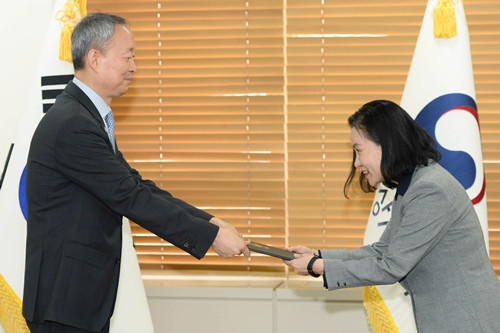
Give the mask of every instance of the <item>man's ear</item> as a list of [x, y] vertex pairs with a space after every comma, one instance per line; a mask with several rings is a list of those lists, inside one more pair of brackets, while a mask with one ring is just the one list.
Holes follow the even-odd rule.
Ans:
[[87, 64], [89, 68], [96, 72], [98, 71], [98, 66], [100, 62], [101, 53], [99, 50], [95, 49], [91, 49], [88, 53], [86, 58]]

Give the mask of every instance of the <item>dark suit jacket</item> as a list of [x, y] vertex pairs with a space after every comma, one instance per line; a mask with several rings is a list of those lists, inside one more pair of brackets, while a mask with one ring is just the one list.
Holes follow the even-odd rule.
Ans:
[[212, 216], [176, 198], [155, 186], [153, 182], [142, 179], [139, 173], [130, 167], [120, 152], [114, 153], [100, 115], [91, 100], [71, 81], [52, 107], [42, 119], [33, 136], [27, 164], [28, 223], [25, 280], [23, 302], [23, 314], [27, 320], [35, 322], [53, 321], [88, 330], [100, 330], [112, 314], [116, 297], [119, 276], [122, 238], [122, 216], [126, 216], [152, 232], [199, 259], [203, 257], [213, 242], [219, 227], [207, 222]]

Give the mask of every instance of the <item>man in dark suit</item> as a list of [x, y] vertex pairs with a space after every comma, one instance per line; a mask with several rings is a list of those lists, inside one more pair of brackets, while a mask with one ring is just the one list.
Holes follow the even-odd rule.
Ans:
[[201, 260], [210, 247], [223, 258], [243, 254], [249, 256], [247, 244], [232, 226], [158, 188], [153, 182], [142, 179], [139, 173], [130, 167], [119, 150], [113, 136], [114, 122], [106, 123], [111, 101], [127, 92], [136, 68], [134, 60], [135, 41], [126, 21], [121, 17], [100, 13], [87, 15], [76, 27], [72, 36], [72, 52], [75, 76], [41, 121], [34, 134], [29, 152], [27, 168], [28, 222], [23, 312], [31, 332], [108, 332], [116, 298], [119, 275], [122, 238], [122, 217], [126, 216], [152, 232]]

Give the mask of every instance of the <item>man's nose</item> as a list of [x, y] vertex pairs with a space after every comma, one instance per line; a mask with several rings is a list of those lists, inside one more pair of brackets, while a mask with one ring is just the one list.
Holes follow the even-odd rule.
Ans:
[[134, 58], [130, 59], [132, 60], [131, 64], [130, 71], [134, 73], [137, 71], [137, 66], [136, 66]]

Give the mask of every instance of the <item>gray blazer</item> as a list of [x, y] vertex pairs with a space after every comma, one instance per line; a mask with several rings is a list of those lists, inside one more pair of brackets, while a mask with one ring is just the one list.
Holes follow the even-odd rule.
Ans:
[[417, 329], [420, 333], [439, 332], [496, 333], [500, 332], [500, 284], [491, 265], [484, 242], [484, 238], [479, 221], [466, 191], [456, 179], [437, 163], [431, 163], [425, 167], [421, 166], [416, 168], [412, 176], [399, 183], [393, 206], [392, 217], [379, 241], [355, 250], [326, 250], [320, 251], [324, 260], [326, 282], [329, 290], [351, 287], [400, 283], [411, 296]]

